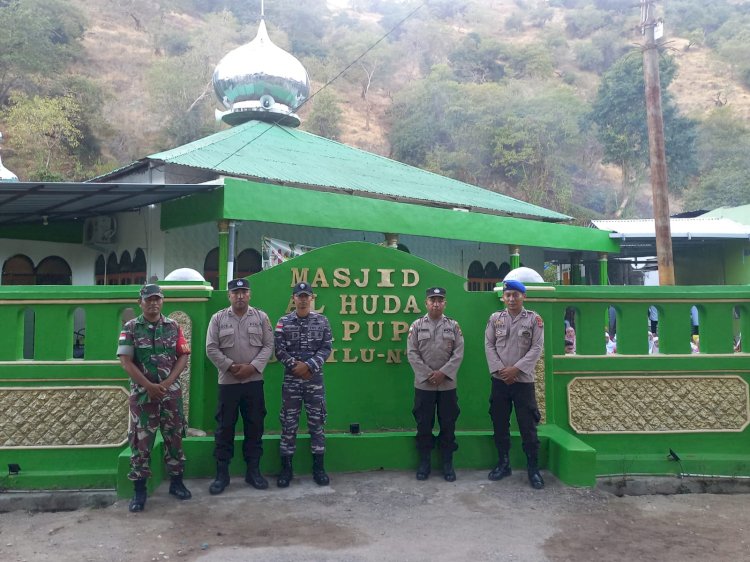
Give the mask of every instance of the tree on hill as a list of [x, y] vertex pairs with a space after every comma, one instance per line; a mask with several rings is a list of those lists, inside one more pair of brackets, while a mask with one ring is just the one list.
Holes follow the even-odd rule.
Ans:
[[312, 100], [312, 109], [309, 117], [304, 124], [304, 129], [312, 133], [337, 141], [341, 133], [341, 113], [336, 96], [330, 89], [325, 89], [316, 95]]
[[444, 68], [437, 73], [439, 78], [430, 77], [413, 85], [405, 96], [398, 96], [392, 112], [393, 123], [390, 138], [394, 157], [410, 164], [558, 210], [565, 211], [570, 199], [571, 183], [570, 176], [585, 141], [585, 134], [581, 129], [581, 121], [587, 107], [569, 89], [542, 81], [509, 81], [505, 83], [461, 84], [452, 80], [450, 69]]
[[7, 103], [11, 89], [29, 91], [35, 76], [51, 76], [59, 72], [81, 51], [79, 42], [85, 29], [85, 20], [83, 14], [68, 3], [60, 0], [6, 0], [0, 3], [0, 105]]
[[[603, 162], [617, 165], [623, 175], [614, 216], [621, 217], [633, 202], [635, 193], [645, 177], [649, 166], [649, 151], [642, 56], [638, 53], [630, 53], [619, 60], [604, 74], [589, 118], [597, 125], [597, 135], [604, 149]], [[669, 186], [672, 191], [680, 192], [697, 171], [695, 152], [696, 124], [691, 120], [681, 116], [667, 88], [675, 76], [676, 66], [671, 57], [661, 57], [660, 62], [660, 77]]]
[[25, 167], [31, 170], [29, 180], [37, 180], [60, 181], [74, 179], [79, 167], [75, 152], [81, 141], [80, 121], [82, 112], [79, 104], [72, 96], [50, 97], [28, 97], [22, 94], [12, 94], [10, 100], [10, 105], [3, 115], [8, 130], [9, 146], [15, 150], [15, 158], [30, 163]]
[[214, 109], [219, 105], [214, 95], [211, 78], [216, 65], [224, 54], [241, 43], [237, 21], [230, 12], [206, 15], [206, 25], [196, 30], [189, 38], [189, 49], [178, 56], [163, 58], [156, 61], [149, 70], [149, 100], [154, 112], [163, 119], [161, 146], [166, 147], [177, 146], [197, 139], [215, 131]]
[[750, 152], [750, 128], [742, 119], [738, 119], [730, 105], [713, 110], [711, 114], [700, 126], [698, 140], [698, 152], [701, 163], [700, 177], [697, 183], [688, 190], [685, 197], [686, 206], [691, 209], [711, 209], [723, 206], [736, 206], [750, 204], [750, 178], [747, 163]]

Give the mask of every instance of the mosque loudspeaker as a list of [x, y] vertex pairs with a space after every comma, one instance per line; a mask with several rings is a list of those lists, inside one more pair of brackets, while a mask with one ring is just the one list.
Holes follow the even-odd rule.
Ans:
[[273, 97], [267, 94], [262, 96], [261, 96], [259, 101], [260, 101], [261, 106], [265, 109], [270, 109], [275, 103], [275, 101]]
[[94, 246], [115, 244], [117, 241], [117, 222], [114, 216], [97, 216], [88, 218], [84, 221], [83, 242], [86, 245], [90, 245]]

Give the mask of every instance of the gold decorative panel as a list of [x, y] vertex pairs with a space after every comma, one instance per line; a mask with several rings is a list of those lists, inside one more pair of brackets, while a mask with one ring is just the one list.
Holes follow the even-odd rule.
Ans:
[[69, 447], [89, 447], [118, 446], [127, 443], [128, 423], [128, 393], [123, 387], [103, 386], [89, 387], [46, 387], [0, 388], [0, 448]]
[[535, 372], [535, 391], [536, 399], [541, 418], [540, 424], [546, 423], [546, 396], [545, 392], [546, 390], [544, 353], [543, 352], [536, 365]]
[[573, 379], [568, 387], [569, 423], [578, 433], [640, 433], [681, 432], [740, 432], [750, 423], [748, 385], [739, 376], [680, 376], [638, 377], [590, 377]]
[[[190, 385], [191, 373], [191, 362], [192, 354], [188, 357], [188, 362], [185, 369], [181, 375], [180, 380], [183, 397], [183, 401], [184, 415], [187, 423], [189, 419]], [[192, 320], [187, 314], [181, 311], [175, 311], [169, 315], [169, 318], [176, 321], [180, 326], [186, 339], [190, 343], [192, 351]]]

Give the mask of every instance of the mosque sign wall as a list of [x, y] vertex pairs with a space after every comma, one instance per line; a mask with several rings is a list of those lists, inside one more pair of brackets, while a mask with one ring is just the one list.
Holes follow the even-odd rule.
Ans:
[[[640, 353], [641, 345], [623, 345], [624, 353], [607, 357], [599, 335], [607, 303], [614, 303], [623, 311], [617, 337], [644, 337], [647, 305], [656, 301], [665, 314], [659, 331], [681, 333], [676, 325], [685, 307], [698, 298], [706, 316], [700, 330], [728, 333], [719, 322], [735, 322], [730, 314], [722, 315], [730, 302], [743, 310], [737, 325], [750, 334], [750, 287], [689, 288], [555, 287], [530, 285], [526, 305], [545, 318], [545, 354], [537, 369], [537, 391], [544, 418], [540, 429], [543, 463], [565, 482], [590, 486], [595, 475], [616, 473], [627, 459], [629, 469], [647, 473], [669, 473], [668, 448], [680, 452], [686, 469], [750, 475], [747, 353], [724, 353], [725, 343], [707, 338], [705, 352], [694, 356], [678, 352], [652, 356]], [[412, 255], [373, 244], [352, 241], [321, 248], [251, 276], [252, 304], [266, 311], [273, 323], [290, 309], [292, 285], [306, 279], [316, 292], [315, 308], [330, 318], [335, 349], [325, 367], [328, 412], [327, 429], [333, 441], [330, 470], [352, 470], [352, 449], [361, 461], [355, 469], [373, 468], [365, 461], [395, 467], [410, 467], [413, 451], [413, 374], [406, 357], [408, 326], [425, 313], [425, 289], [436, 285], [447, 288], [447, 315], [459, 321], [465, 340], [465, 358], [457, 377], [461, 414], [458, 421], [461, 466], [480, 468], [492, 462], [491, 424], [486, 410], [490, 384], [484, 352], [484, 332], [488, 316], [501, 305], [495, 292], [466, 292], [466, 280]], [[0, 287], [0, 318], [8, 328], [0, 346], [0, 450], [12, 452], [12, 459], [31, 472], [57, 466], [76, 466], [82, 453], [99, 472], [92, 481], [105, 486], [120, 455], [122, 463], [127, 379], [113, 355], [124, 308], [136, 307], [136, 286], [94, 287]], [[226, 291], [214, 291], [205, 284], [165, 282], [165, 314], [178, 317], [191, 339], [192, 354], [188, 386], [190, 427], [213, 432], [217, 389], [215, 369], [205, 356], [205, 332], [212, 313], [228, 305]], [[273, 452], [280, 425], [275, 412], [280, 402], [282, 369], [275, 360], [265, 370], [267, 449]], [[578, 311], [579, 339], [596, 333], [598, 345], [578, 341], [578, 356], [563, 355], [564, 311], [573, 306]], [[192, 476], [210, 475], [212, 438], [190, 437]], [[86, 346], [84, 359], [72, 359], [72, 310], [85, 310]], [[24, 359], [24, 313], [29, 308], [35, 313], [34, 356]], [[70, 407], [75, 426], [56, 413], [61, 401]], [[38, 431], [27, 431], [16, 422], [33, 414]], [[355, 441], [346, 440], [351, 423], [362, 431]]]

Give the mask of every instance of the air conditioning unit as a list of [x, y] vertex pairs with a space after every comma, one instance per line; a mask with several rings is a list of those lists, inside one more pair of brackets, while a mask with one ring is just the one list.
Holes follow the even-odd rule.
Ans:
[[117, 241], [117, 222], [114, 216], [97, 216], [95, 217], [87, 218], [84, 223], [83, 238], [84, 245], [93, 246], [103, 246], [114, 245]]

